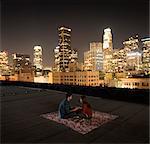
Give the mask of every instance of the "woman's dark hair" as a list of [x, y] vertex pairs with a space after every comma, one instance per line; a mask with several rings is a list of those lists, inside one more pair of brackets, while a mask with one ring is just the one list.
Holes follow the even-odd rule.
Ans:
[[86, 96], [82, 95], [84, 96], [81, 96], [82, 101], [85, 102], [86, 102]]
[[69, 92], [67, 93], [66, 94], [66, 98], [70, 97], [70, 96], [73, 94]]

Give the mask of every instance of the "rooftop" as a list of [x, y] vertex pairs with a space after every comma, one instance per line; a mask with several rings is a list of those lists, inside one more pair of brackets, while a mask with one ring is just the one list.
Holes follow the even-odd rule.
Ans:
[[[65, 126], [43, 118], [39, 115], [49, 112], [57, 111], [59, 102], [65, 97], [65, 93], [60, 91], [44, 89], [37, 88], [33, 88], [17, 86], [8, 86], [4, 85], [6, 86], [1, 86], [1, 139], [2, 143], [36, 143], [34, 142], [43, 143], [57, 142], [72, 143], [99, 143], [103, 142], [114, 143], [118, 142], [119, 143], [149, 143], [149, 107], [148, 105], [118, 101], [100, 98], [101, 97], [96, 97], [88, 96], [88, 100], [91, 104], [94, 109], [99, 111], [104, 112], [110, 113], [115, 115], [119, 115], [119, 118], [101, 126], [100, 127], [85, 135], [82, 135]], [[81, 95], [73, 94], [73, 98], [72, 105], [77, 104], [78, 97]]]

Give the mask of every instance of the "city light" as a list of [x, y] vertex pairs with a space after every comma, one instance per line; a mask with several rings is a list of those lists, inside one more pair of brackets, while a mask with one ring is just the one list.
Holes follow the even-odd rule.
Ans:
[[[14, 53], [13, 55], [13, 66], [9, 65], [8, 58], [8, 53], [4, 51], [0, 52], [0, 57], [1, 61], [0, 66], [0, 80], [23, 81], [37, 82], [43, 83], [75, 85], [86, 86], [103, 86], [123, 88], [136, 88], [149, 89], [149, 78], [142, 76], [149, 76], [150, 72], [150, 38], [144, 38], [140, 40], [138, 36], [132, 36], [123, 42], [123, 48], [117, 49], [113, 48], [112, 30], [109, 28], [104, 29], [103, 42], [91, 42], [89, 51], [84, 52], [84, 63], [79, 62], [78, 58], [78, 54], [77, 50], [73, 49], [71, 43], [71, 29], [63, 26], [58, 28], [58, 44], [54, 50], [54, 66], [50, 69], [44, 68], [43, 63], [43, 48], [39, 45], [34, 46], [33, 59], [33, 65], [31, 64], [30, 59], [30, 55]], [[143, 47], [140, 50], [140, 44]], [[139, 75], [143, 77], [138, 78]]]

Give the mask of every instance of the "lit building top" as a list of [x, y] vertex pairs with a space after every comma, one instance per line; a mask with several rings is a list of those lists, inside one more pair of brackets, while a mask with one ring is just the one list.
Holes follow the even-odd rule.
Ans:
[[103, 42], [103, 49], [107, 49], [108, 48], [112, 49], [112, 38], [111, 29], [110, 28], [106, 28], [105, 30], [104, 28]]
[[143, 55], [139, 52], [131, 52], [127, 53], [127, 56], [136, 57], [136, 56], [140, 56]]
[[36, 66], [36, 69], [42, 69], [42, 47], [40, 46], [34, 46], [34, 66]]

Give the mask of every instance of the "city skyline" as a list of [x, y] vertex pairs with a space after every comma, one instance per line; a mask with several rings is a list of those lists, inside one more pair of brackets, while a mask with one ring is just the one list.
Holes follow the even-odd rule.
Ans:
[[[137, 1], [124, 1], [119, 4], [119, 1], [111, 2], [104, 2], [98, 5], [98, 1], [94, 1], [93, 4], [84, 1], [78, 2], [72, 2], [64, 1], [64, 3], [60, 2], [55, 2], [43, 1], [45, 2], [39, 0], [35, 1], [34, 0], [30, 1], [19, 2], [18, 0], [14, 0], [13, 3], [10, 1], [2, 1], [2, 50], [6, 50], [10, 53], [14, 53], [16, 52], [29, 54], [33, 60], [33, 49], [34, 45], [41, 45], [43, 49], [43, 58], [44, 66], [52, 66], [54, 62], [53, 53], [55, 48], [58, 44], [58, 35], [57, 30], [59, 26], [64, 25], [70, 27], [72, 30], [72, 35], [71, 44], [72, 48], [78, 49], [79, 55], [79, 61], [83, 60], [83, 53], [89, 49], [89, 43], [93, 41], [97, 41], [102, 42], [103, 29], [110, 27], [112, 30], [113, 38], [113, 42], [114, 48], [122, 48], [123, 46], [122, 42], [130, 37], [130, 36], [138, 34], [142, 38], [148, 36], [148, 1], [146, 0], [141, 2]], [[129, 6], [126, 12], [125, 10], [127, 6]]]

